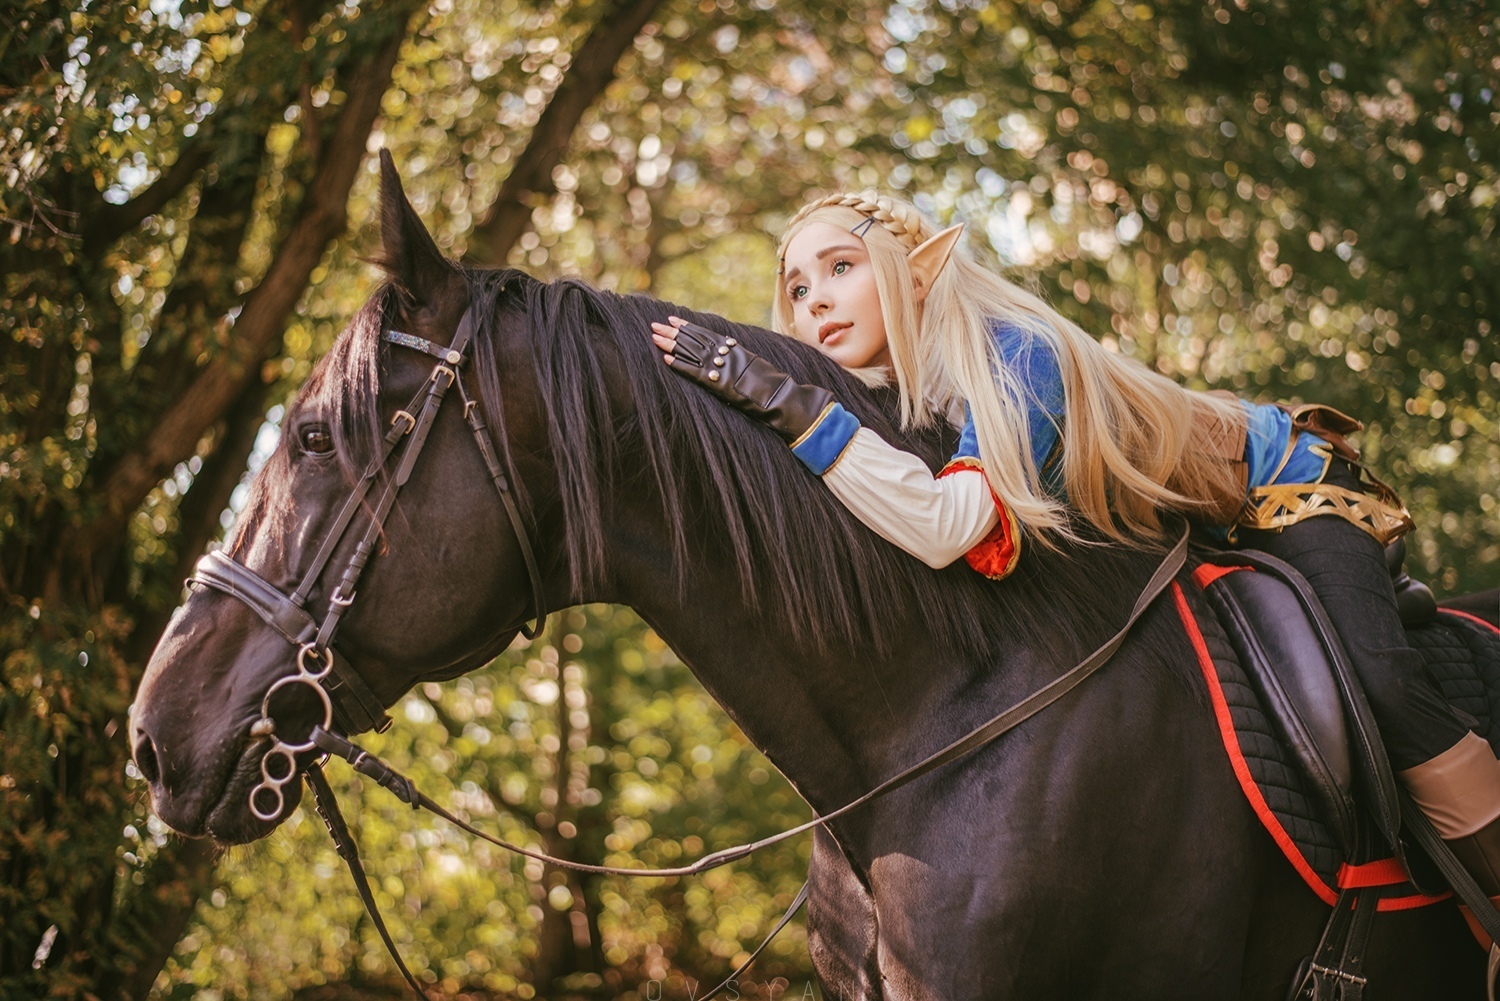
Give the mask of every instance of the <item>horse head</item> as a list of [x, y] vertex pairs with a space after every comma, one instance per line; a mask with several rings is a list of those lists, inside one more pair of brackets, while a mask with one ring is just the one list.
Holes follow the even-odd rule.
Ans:
[[[492, 438], [499, 471], [509, 482], [537, 485], [518, 502], [530, 510], [544, 510], [546, 431], [533, 394], [511, 393], [502, 409], [494, 395], [478, 393], [474, 368], [496, 368], [492, 340], [475, 338], [461, 360], [445, 357], [476, 295], [494, 299], [501, 272], [469, 273], [444, 258], [411, 207], [388, 155], [382, 154], [382, 266], [389, 280], [371, 297], [316, 368], [283, 419], [280, 443], [253, 483], [248, 502], [222, 552], [205, 559], [190, 594], [165, 631], [144, 675], [132, 712], [131, 745], [159, 817], [182, 833], [237, 843], [266, 835], [297, 803], [295, 771], [316, 753], [305, 745], [312, 725], [331, 722], [320, 687], [289, 682], [337, 666], [364, 698], [351, 700], [352, 715], [363, 729], [417, 681], [449, 678], [476, 668], [507, 646], [530, 617], [546, 615], [534, 599], [520, 539], [465, 418], [473, 409], [506, 434]], [[251, 811], [250, 793], [265, 777], [263, 767], [288, 785], [287, 794]], [[423, 407], [434, 386], [452, 375], [424, 427]], [[299, 749], [274, 761], [271, 717], [282, 744]], [[540, 541], [549, 528], [531, 521], [522, 530]], [[541, 550], [542, 565], [556, 567], [556, 553]], [[389, 490], [389, 512], [379, 510]]]

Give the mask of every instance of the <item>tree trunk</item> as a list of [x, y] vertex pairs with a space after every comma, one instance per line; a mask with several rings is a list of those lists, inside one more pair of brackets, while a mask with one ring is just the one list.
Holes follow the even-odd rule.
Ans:
[[258, 286], [248, 295], [230, 333], [229, 345], [206, 365], [135, 450], [124, 456], [102, 487], [103, 511], [73, 542], [76, 555], [84, 557], [120, 534], [132, 513], [173, 466], [191, 456], [204, 432], [221, 416], [278, 345], [287, 320], [330, 242], [345, 232], [347, 197], [365, 153], [365, 147], [391, 75], [415, 2], [402, 0], [381, 12], [390, 19], [390, 37], [348, 78], [361, 82], [349, 94], [330, 136], [322, 145], [320, 161], [290, 229]]
[[219, 852], [207, 839], [169, 841], [153, 861], [147, 876], [150, 899], [125, 908], [117, 917], [116, 922], [127, 928], [141, 928], [139, 935], [145, 944], [135, 967], [127, 972], [112, 968], [99, 977], [97, 993], [104, 998], [117, 996], [132, 1001], [144, 1001], [192, 917], [201, 898], [212, 886], [214, 867]]
[[469, 257], [478, 264], [503, 267], [510, 249], [526, 230], [539, 197], [554, 193], [552, 173], [565, 153], [578, 122], [615, 75], [617, 62], [657, 10], [661, 0], [615, 0], [593, 28], [574, 56], [568, 72], [539, 119], [525, 149], [471, 236]]

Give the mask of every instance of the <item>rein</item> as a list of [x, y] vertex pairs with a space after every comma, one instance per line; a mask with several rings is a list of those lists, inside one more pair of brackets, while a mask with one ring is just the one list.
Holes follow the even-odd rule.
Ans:
[[[1127, 620], [1114, 635], [1067, 672], [958, 739], [884, 781], [857, 798], [828, 813], [758, 841], [712, 853], [688, 865], [669, 868], [629, 868], [581, 863], [508, 842], [476, 827], [445, 809], [417, 788], [415, 782], [349, 740], [318, 726], [311, 731], [310, 741], [325, 754], [345, 759], [354, 770], [376, 782], [414, 809], [426, 809], [472, 835], [515, 854], [552, 866], [586, 873], [635, 877], [672, 877], [696, 875], [724, 865], [828, 823], [985, 746], [1057, 701], [1102, 667], [1120, 647], [1137, 621], [1184, 567], [1189, 535], [1185, 527], [1180, 538], [1164, 557], [1136, 600]], [[318, 809], [351, 873], [365, 906], [403, 975], [419, 996], [428, 997], [403, 962], [376, 907], [353, 840], [318, 764], [307, 769]], [[733, 983], [792, 918], [806, 900], [809, 886], [805, 883], [790, 906], [756, 951], [717, 987], [699, 998], [708, 1001]]]
[[[274, 681], [263, 698], [260, 717], [250, 726], [250, 736], [274, 741], [261, 762], [262, 781], [248, 794], [251, 813], [261, 821], [276, 821], [285, 809], [284, 786], [298, 779], [297, 756], [316, 751], [318, 757], [302, 769], [340, 856], [345, 860], [367, 912], [407, 983], [424, 999], [429, 997], [405, 964], [378, 909], [353, 838], [321, 766], [335, 755], [412, 807], [426, 809], [472, 835], [515, 854], [556, 867], [601, 875], [665, 877], [695, 875], [727, 864], [836, 819], [984, 747], [1063, 697], [1109, 661], [1142, 615], [1182, 569], [1187, 551], [1188, 529], [1162, 559], [1119, 631], [1066, 673], [974, 729], [835, 810], [759, 841], [714, 852], [686, 866], [652, 869], [614, 867], [574, 862], [508, 842], [470, 825], [421, 792], [411, 780], [340, 734], [386, 729], [391, 723], [378, 696], [331, 644], [341, 619], [356, 597], [356, 587], [399, 492], [411, 474], [448, 390], [456, 386], [467, 421], [507, 514], [530, 578], [535, 624], [520, 631], [531, 640], [543, 629], [547, 612], [537, 560], [489, 431], [463, 384], [461, 370], [474, 334], [475, 320], [471, 306], [447, 347], [396, 330], [385, 330], [381, 340], [435, 357], [438, 364], [406, 409], [396, 413], [379, 454], [355, 486], [298, 586], [288, 595], [220, 550], [202, 558], [189, 582], [210, 587], [241, 600], [296, 649], [295, 672]], [[402, 449], [348, 563], [344, 567], [321, 622], [307, 609], [308, 601], [368, 496], [398, 452]], [[277, 731], [275, 704], [303, 688], [310, 689], [319, 718], [301, 739]], [[748, 967], [805, 902], [809, 889], [805, 883], [783, 917], [746, 962], [700, 1001], [716, 996]]]

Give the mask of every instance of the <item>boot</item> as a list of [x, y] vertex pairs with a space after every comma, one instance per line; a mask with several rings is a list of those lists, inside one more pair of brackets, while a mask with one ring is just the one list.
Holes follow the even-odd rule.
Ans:
[[[1485, 894], [1500, 908], [1500, 763], [1486, 740], [1470, 732], [1450, 749], [1421, 764], [1397, 773], [1412, 797]], [[1466, 905], [1459, 907], [1479, 943], [1488, 952], [1494, 944]]]

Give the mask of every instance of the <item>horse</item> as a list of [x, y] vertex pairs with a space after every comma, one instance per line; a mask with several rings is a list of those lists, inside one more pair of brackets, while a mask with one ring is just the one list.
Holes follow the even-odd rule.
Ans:
[[[854, 520], [772, 434], [674, 376], [647, 340], [648, 323], [674, 313], [737, 337], [797, 380], [825, 385], [869, 428], [938, 465], [942, 436], [894, 427], [890, 392], [870, 387], [795, 340], [639, 296], [614, 295], [568, 279], [545, 283], [517, 271], [468, 268], [444, 258], [405, 196], [390, 157], [382, 153], [382, 266], [387, 276], [318, 365], [285, 416], [280, 444], [258, 475], [224, 553], [285, 595], [300, 583], [307, 609], [343, 615], [330, 642], [384, 707], [419, 682], [450, 679], [492, 660], [533, 617], [586, 601], [628, 604], [669, 643], [729, 715], [820, 815], [839, 807], [1057, 677], [1118, 627], [1160, 554], [1102, 544], [1027, 545], [1017, 572], [997, 583], [958, 565], [936, 571], [896, 550]], [[843, 999], [1282, 998], [1329, 916], [1257, 822], [1226, 761], [1188, 638], [1170, 601], [1156, 600], [1108, 664], [1069, 695], [992, 743], [814, 831], [807, 915], [810, 953], [826, 997]], [[236, 845], [267, 836], [297, 804], [297, 781], [268, 809], [251, 809], [271, 744], [259, 726], [271, 687], [310, 669], [282, 631], [218, 588], [190, 591], [153, 653], [133, 707], [129, 739], [159, 817], [176, 831]], [[1483, 961], [1452, 906], [1380, 915], [1369, 947], [1368, 979], [1379, 997], [1482, 997]], [[409, 408], [462, 327], [473, 348], [456, 377], [464, 403], [434, 409], [421, 453], [387, 515], [370, 522], [364, 541], [344, 530], [341, 506], [393, 431], [417, 423]], [[463, 420], [474, 412], [495, 431], [496, 462], [486, 462]], [[375, 554], [353, 591], [324, 568], [362, 564], [373, 539]], [[1181, 589], [1206, 630], [1215, 627], [1199, 593]], [[302, 750], [286, 770], [303, 769], [317, 752]], [[374, 517], [365, 499], [352, 521]]]

